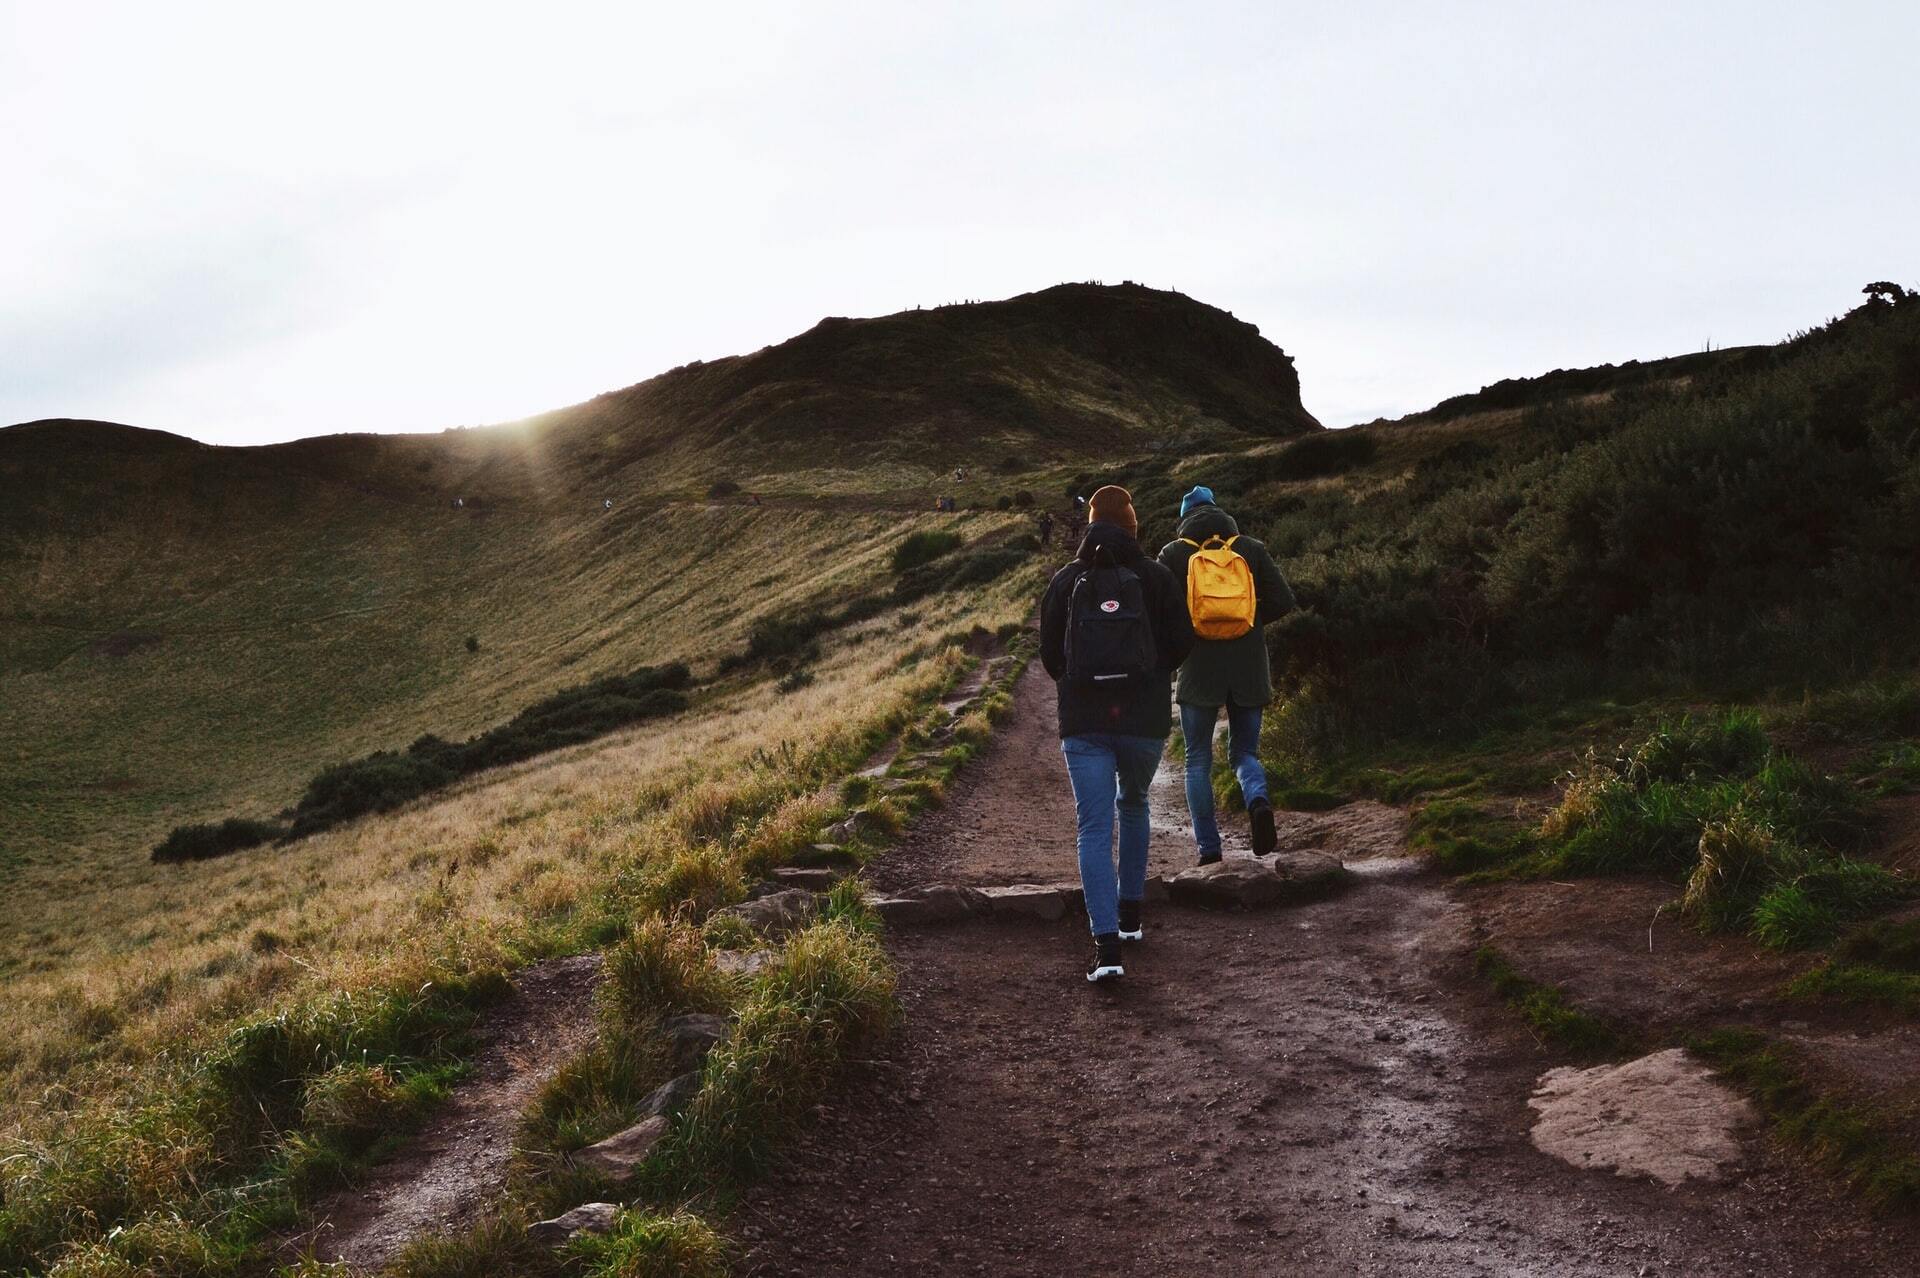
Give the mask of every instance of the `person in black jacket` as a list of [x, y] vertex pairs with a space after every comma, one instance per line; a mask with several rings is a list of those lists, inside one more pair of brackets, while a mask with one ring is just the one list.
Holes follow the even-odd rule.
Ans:
[[[1078, 862], [1096, 954], [1087, 979], [1097, 981], [1124, 975], [1119, 942], [1140, 939], [1150, 826], [1147, 793], [1171, 727], [1171, 676], [1192, 649], [1193, 634], [1183, 595], [1168, 569], [1141, 551], [1132, 499], [1124, 488], [1109, 485], [1095, 492], [1089, 506], [1089, 528], [1073, 560], [1055, 574], [1042, 601], [1040, 657], [1057, 684], [1059, 729], [1078, 816]], [[1115, 658], [1102, 649], [1103, 665], [1087, 655], [1094, 643], [1111, 644], [1126, 655]], [[1113, 861], [1117, 811], [1119, 875]], [[1135, 622], [1131, 600], [1140, 602]]]

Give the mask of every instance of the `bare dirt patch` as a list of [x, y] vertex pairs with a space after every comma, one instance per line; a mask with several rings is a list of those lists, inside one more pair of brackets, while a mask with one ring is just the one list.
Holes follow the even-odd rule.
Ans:
[[1605, 878], [1499, 884], [1467, 889], [1462, 895], [1480, 942], [1498, 947], [1529, 978], [1565, 987], [1582, 1008], [1628, 1023], [1661, 1027], [1689, 1026], [1734, 1015], [1758, 1021], [1805, 1016], [1805, 1009], [1792, 1010], [1780, 997], [1785, 984], [1814, 963], [1808, 956], [1767, 951], [1742, 936], [1706, 936], [1678, 915], [1679, 888], [1652, 878]]
[[453, 1231], [478, 1219], [504, 1183], [517, 1126], [539, 1087], [558, 1067], [586, 1046], [593, 1031], [592, 998], [600, 973], [600, 957], [596, 954], [547, 961], [517, 974], [512, 995], [484, 1018], [478, 1030], [485, 1044], [472, 1075], [400, 1155], [377, 1168], [365, 1184], [337, 1196], [314, 1213], [318, 1223], [310, 1236], [316, 1254], [363, 1271], [379, 1268], [417, 1236]]

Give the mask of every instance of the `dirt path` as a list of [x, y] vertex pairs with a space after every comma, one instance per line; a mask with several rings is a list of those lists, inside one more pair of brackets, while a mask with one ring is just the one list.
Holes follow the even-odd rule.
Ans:
[[[1292, 841], [1334, 841], [1363, 879], [1342, 897], [1297, 909], [1235, 915], [1150, 907], [1146, 942], [1129, 950], [1127, 979], [1115, 988], [1086, 985], [1084, 918], [1049, 924], [1002, 922], [896, 934], [907, 1027], [887, 1059], [861, 1066], [823, 1109], [821, 1120], [744, 1203], [733, 1224], [746, 1251], [741, 1274], [1348, 1275], [1892, 1274], [1911, 1271], [1870, 1226], [1750, 1132], [1741, 1176], [1731, 1188], [1663, 1186], [1570, 1168], [1531, 1147], [1526, 1100], [1542, 1070], [1556, 1064], [1469, 978], [1470, 924], [1441, 881], [1397, 857], [1398, 821], [1373, 804], [1288, 822]], [[941, 810], [873, 870], [882, 886], [1072, 878], [1072, 813], [1045, 676], [1034, 668], [1018, 686], [1016, 713]], [[1191, 856], [1175, 769], [1164, 765], [1155, 792], [1154, 869], [1175, 870]]]
[[379, 1268], [417, 1237], [451, 1231], [476, 1221], [505, 1181], [516, 1128], [544, 1079], [587, 1045], [593, 1030], [591, 1000], [600, 972], [600, 955], [592, 954], [538, 963], [516, 975], [513, 994], [487, 1016], [479, 1029], [487, 1042], [472, 1075], [399, 1156], [381, 1165], [366, 1183], [342, 1194], [317, 1214], [320, 1222], [310, 1237], [317, 1255], [363, 1272]]

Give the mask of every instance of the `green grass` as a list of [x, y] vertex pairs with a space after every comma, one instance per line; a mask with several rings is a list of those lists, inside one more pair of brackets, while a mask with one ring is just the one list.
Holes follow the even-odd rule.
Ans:
[[1595, 1058], [1621, 1054], [1633, 1049], [1634, 1041], [1625, 1030], [1576, 1007], [1562, 991], [1523, 976], [1501, 952], [1492, 947], [1483, 947], [1474, 954], [1474, 970], [1498, 997], [1514, 1009], [1543, 1042], [1577, 1056]]
[[1920, 1160], [1914, 1156], [1901, 1133], [1880, 1112], [1824, 1092], [1787, 1048], [1751, 1030], [1727, 1029], [1695, 1036], [1687, 1046], [1751, 1096], [1782, 1137], [1837, 1175], [1868, 1202], [1884, 1208], [1910, 1208], [1920, 1201]]

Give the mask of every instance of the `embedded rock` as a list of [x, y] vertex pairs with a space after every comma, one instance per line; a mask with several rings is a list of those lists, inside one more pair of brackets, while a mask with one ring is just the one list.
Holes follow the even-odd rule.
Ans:
[[718, 951], [711, 958], [716, 969], [728, 975], [752, 976], [771, 964], [775, 957], [774, 952], [765, 948], [746, 951]]
[[620, 1217], [620, 1207], [614, 1203], [581, 1203], [577, 1207], [557, 1217], [526, 1226], [526, 1236], [535, 1242], [557, 1247], [577, 1234], [606, 1234], [612, 1230], [612, 1222]]
[[1716, 1079], [1708, 1068], [1684, 1049], [1674, 1047], [1624, 1064], [1591, 1068], [1563, 1067], [1545, 1073], [1528, 1103], [1538, 1114], [1530, 1135], [1536, 1147], [1578, 1167], [1611, 1170], [1622, 1176], [1645, 1175], [1672, 1186], [1689, 1179], [1722, 1181], [1740, 1158], [1739, 1129], [1755, 1121], [1752, 1105]]
[[1169, 897], [1175, 902], [1205, 907], [1252, 908], [1317, 899], [1340, 889], [1349, 877], [1339, 860], [1320, 852], [1298, 851], [1279, 853], [1264, 859], [1229, 857], [1209, 865], [1192, 867], [1175, 874], [1166, 884]]
[[889, 924], [919, 925], [955, 923], [986, 914], [990, 908], [989, 900], [979, 889], [950, 885], [936, 885], [914, 890], [901, 896], [872, 902], [872, 908]]
[[682, 1108], [698, 1093], [700, 1086], [700, 1074], [696, 1071], [688, 1071], [659, 1086], [642, 1101], [642, 1111], [650, 1116], [670, 1115]]
[[793, 861], [797, 866], [838, 868], [850, 871], [860, 868], [859, 858], [836, 842], [816, 842], [794, 854]]
[[623, 1131], [573, 1154], [572, 1161], [578, 1167], [619, 1179], [629, 1177], [668, 1130], [667, 1117], [654, 1115]]
[[708, 1013], [689, 1013], [669, 1018], [661, 1023], [660, 1032], [667, 1045], [670, 1063], [677, 1073], [689, 1071], [697, 1067], [712, 1048], [730, 1035], [730, 1027], [724, 1017]]
[[979, 889], [995, 917], [1026, 917], [1050, 922], [1064, 917], [1068, 908], [1067, 894], [1058, 886], [1038, 884], [1015, 884]]
[[830, 867], [808, 867], [793, 866], [778, 868], [772, 871], [773, 877], [780, 886], [818, 892], [829, 890], [844, 876], [844, 872]]
[[529, 1226], [527, 1232], [532, 1241], [554, 1247], [561, 1246], [579, 1234], [606, 1234], [614, 1228], [620, 1209], [618, 1204], [595, 1202], [583, 1204], [555, 1218], [538, 1222]]
[[813, 893], [802, 888], [779, 888], [766, 894], [729, 907], [724, 912], [741, 918], [757, 930], [776, 937], [801, 929], [813, 921], [816, 911], [816, 902]]
[[867, 809], [861, 808], [854, 811], [841, 821], [826, 828], [822, 833], [829, 842], [844, 844], [863, 837], [884, 835], [885, 828], [879, 819]]

